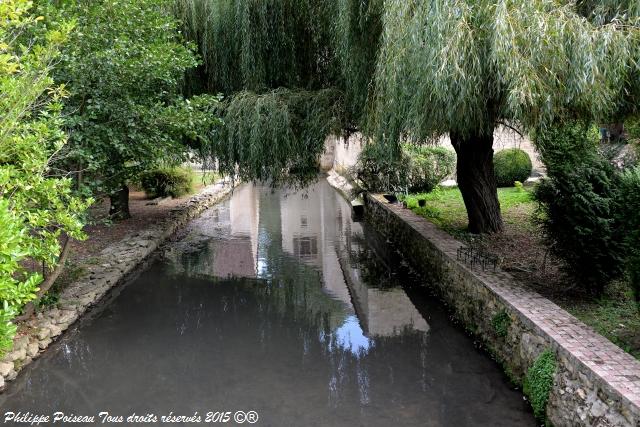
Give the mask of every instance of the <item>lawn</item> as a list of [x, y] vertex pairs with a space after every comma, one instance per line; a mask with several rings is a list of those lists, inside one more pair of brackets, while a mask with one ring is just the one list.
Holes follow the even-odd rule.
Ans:
[[[418, 214], [430, 220], [441, 228], [458, 237], [466, 237], [467, 217], [465, 206], [459, 188], [447, 188], [439, 187], [429, 193], [413, 194], [403, 197], [408, 207]], [[530, 220], [534, 212], [536, 204], [533, 200], [530, 189], [522, 187], [498, 188], [498, 195], [505, 223], [528, 227], [536, 227]], [[427, 202], [423, 208], [418, 205], [419, 199], [423, 199]]]
[[[640, 316], [629, 284], [624, 279], [611, 284], [604, 295], [597, 298], [586, 294], [563, 271], [561, 262], [550, 254], [541, 227], [534, 219], [537, 205], [532, 196], [531, 187], [498, 188], [498, 195], [505, 224], [505, 233], [480, 237], [466, 232], [467, 216], [461, 193], [457, 188], [438, 188], [430, 193], [401, 196], [409, 208], [465, 243], [480, 247], [499, 256], [501, 268], [511, 273], [524, 285], [537, 291], [549, 298], [635, 357], [640, 359]], [[417, 205], [420, 199], [426, 200], [424, 208]]]
[[199, 190], [205, 186], [211, 185], [221, 178], [217, 172], [196, 170], [192, 170], [192, 184], [195, 192]]

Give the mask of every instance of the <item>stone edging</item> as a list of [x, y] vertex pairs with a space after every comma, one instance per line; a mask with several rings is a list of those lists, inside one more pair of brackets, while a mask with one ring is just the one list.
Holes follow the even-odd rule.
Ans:
[[[457, 259], [457, 251], [462, 244], [423, 218], [397, 204], [391, 204], [380, 195], [367, 195], [365, 215], [368, 221], [387, 237], [396, 243], [405, 256], [425, 277], [468, 329], [480, 337], [512, 376], [521, 381], [530, 366], [545, 349], [550, 348], [556, 353], [557, 368], [547, 407], [547, 419], [555, 426], [640, 426], [640, 362], [600, 335], [551, 301], [518, 285], [513, 277], [505, 272], [473, 268]], [[497, 316], [507, 314], [510, 322], [505, 333], [497, 333], [493, 320]]]
[[0, 391], [4, 390], [6, 382], [16, 378], [19, 371], [35, 359], [59, 336], [86, 312], [92, 306], [101, 300], [110, 289], [125, 279], [164, 242], [190, 220], [229, 194], [233, 188], [231, 184], [220, 181], [214, 185], [209, 186], [182, 204], [172, 209], [165, 219], [143, 230], [128, 235], [120, 241], [107, 247], [98, 255], [96, 263], [81, 277], [62, 291], [57, 307], [49, 309], [18, 325], [19, 333], [14, 340], [13, 350], [0, 359]]

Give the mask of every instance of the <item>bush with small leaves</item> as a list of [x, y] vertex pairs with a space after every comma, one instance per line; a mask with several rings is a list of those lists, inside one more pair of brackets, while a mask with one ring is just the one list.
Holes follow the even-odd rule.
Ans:
[[600, 293], [610, 281], [619, 277], [624, 271], [626, 252], [625, 236], [626, 228], [624, 219], [619, 218], [619, 173], [598, 151], [598, 142], [590, 137], [587, 126], [573, 124], [549, 129], [536, 137], [536, 145], [547, 168], [548, 177], [537, 186], [534, 196], [539, 203], [542, 224], [547, 234], [552, 252], [565, 261], [568, 273], [574, 276], [588, 290]]
[[171, 167], [164, 167], [145, 172], [141, 176], [141, 185], [147, 195], [152, 198], [159, 197], [180, 197], [189, 194], [193, 192], [193, 174], [191, 170], [187, 168]]
[[512, 187], [516, 181], [523, 182], [527, 180], [531, 174], [532, 170], [532, 163], [528, 154], [520, 149], [515, 148], [511, 149], [507, 149], [497, 152], [494, 156], [494, 169], [498, 187]]
[[456, 157], [454, 152], [441, 147], [420, 146], [405, 144], [403, 147], [403, 155], [407, 159], [406, 166], [408, 170], [407, 184], [409, 192], [416, 193], [427, 193], [431, 191], [444, 179], [455, 171]]
[[628, 249], [626, 263], [628, 277], [632, 286], [640, 310], [640, 165], [620, 173], [620, 185], [618, 211], [619, 218], [618, 223], [628, 231], [624, 233], [626, 245]]
[[441, 181], [454, 172], [456, 156], [453, 152], [441, 147], [418, 146], [404, 143], [400, 151], [381, 144], [371, 143], [365, 146], [359, 157], [353, 173], [360, 182], [363, 188], [368, 191], [379, 191], [425, 193], [432, 191]]
[[507, 336], [509, 328], [511, 324], [511, 319], [504, 309], [502, 310], [492, 317], [492, 325], [497, 336], [503, 338]]

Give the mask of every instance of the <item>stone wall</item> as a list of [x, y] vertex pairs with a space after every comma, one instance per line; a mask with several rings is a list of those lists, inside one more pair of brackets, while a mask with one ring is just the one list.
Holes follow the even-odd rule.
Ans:
[[99, 255], [95, 263], [86, 274], [62, 291], [57, 306], [37, 314], [34, 318], [18, 325], [18, 333], [14, 339], [13, 350], [0, 359], [0, 391], [4, 390], [5, 382], [16, 378], [19, 371], [36, 358], [59, 336], [92, 306], [98, 302], [115, 286], [139, 270], [140, 266], [158, 247], [181, 227], [208, 207], [218, 202], [232, 191], [232, 185], [220, 182], [214, 186], [210, 186], [181, 205], [173, 209], [165, 220], [151, 226], [142, 231], [127, 236], [120, 241], [104, 249]]
[[[396, 245], [410, 262], [424, 275], [426, 285], [433, 287], [467, 329], [480, 338], [510, 376], [517, 382], [521, 382], [528, 369], [545, 349], [552, 349], [556, 356], [557, 368], [547, 407], [547, 418], [554, 426], [640, 426], [640, 363], [552, 302], [533, 292], [523, 289], [508, 273], [490, 268], [487, 272], [458, 260], [457, 251], [462, 244], [426, 220], [397, 204], [390, 204], [381, 195], [367, 195], [366, 200], [366, 215], [369, 222]], [[495, 316], [507, 314], [508, 318], [506, 333], [499, 333], [494, 325]]]

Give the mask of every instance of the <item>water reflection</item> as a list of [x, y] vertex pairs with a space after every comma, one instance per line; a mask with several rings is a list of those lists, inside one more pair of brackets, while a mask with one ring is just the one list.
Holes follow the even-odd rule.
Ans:
[[[366, 242], [378, 238], [368, 229], [369, 237], [365, 237], [362, 223], [351, 222], [349, 206], [323, 181], [298, 192], [274, 191], [268, 188], [246, 185], [239, 188], [229, 203], [218, 207], [192, 225], [189, 233], [167, 258], [173, 259], [175, 271], [198, 277], [226, 278], [230, 277], [259, 278], [282, 285], [284, 278], [291, 277], [292, 270], [306, 271], [302, 275], [311, 277], [310, 289], [305, 287], [305, 292], [333, 306], [329, 318], [343, 322], [335, 331], [342, 346], [357, 354], [367, 350], [371, 344], [368, 337], [397, 335], [409, 328], [426, 332], [430, 327], [411, 302], [402, 288], [396, 284], [385, 288], [380, 276], [367, 282], [361, 274], [373, 264], [389, 272], [391, 267], [384, 257], [370, 249]], [[321, 288], [313, 283], [319, 272]], [[299, 290], [301, 284], [295, 283], [291, 293]], [[343, 307], [335, 306], [333, 299], [343, 303]]]
[[475, 349], [471, 341], [450, 323], [438, 303], [413, 287], [419, 283], [372, 230], [350, 220], [349, 205], [322, 180], [303, 192], [285, 192], [247, 185], [236, 190], [231, 200], [214, 208], [191, 224], [182, 239], [169, 247], [161, 261], [122, 290], [121, 294], [36, 362], [0, 398], [2, 409], [40, 411], [60, 410], [84, 414], [104, 410], [122, 414], [152, 412], [159, 414], [244, 408], [258, 411], [263, 426], [394, 426], [535, 425], [519, 393], [511, 389], [495, 363]]

